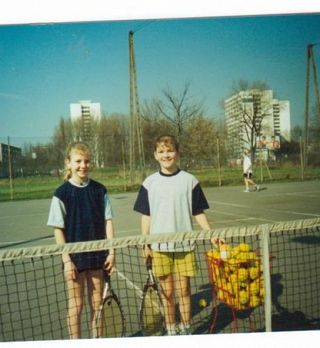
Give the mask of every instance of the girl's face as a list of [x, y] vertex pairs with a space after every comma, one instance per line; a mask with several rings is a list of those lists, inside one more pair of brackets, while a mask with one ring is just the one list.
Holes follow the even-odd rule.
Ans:
[[154, 154], [155, 159], [159, 162], [161, 168], [161, 172], [165, 174], [173, 174], [177, 169], [177, 164], [176, 164], [178, 157], [178, 151], [172, 147], [171, 146], [167, 146], [163, 144], [159, 144]]
[[72, 176], [71, 177], [75, 182], [80, 184], [84, 182], [88, 179], [88, 175], [90, 166], [90, 159], [88, 155], [84, 153], [80, 152], [76, 150], [71, 150], [70, 156], [68, 161], [67, 162], [67, 166], [71, 171]]

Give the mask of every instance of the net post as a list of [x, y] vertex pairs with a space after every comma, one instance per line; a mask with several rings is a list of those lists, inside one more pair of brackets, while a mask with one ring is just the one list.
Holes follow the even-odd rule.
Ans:
[[262, 232], [260, 241], [261, 245], [262, 255], [262, 263], [264, 279], [264, 284], [265, 296], [264, 300], [265, 316], [265, 324], [266, 332], [272, 332], [271, 307], [272, 305], [271, 286], [270, 259], [269, 247], [270, 231], [270, 225], [265, 224], [260, 227], [262, 227]]

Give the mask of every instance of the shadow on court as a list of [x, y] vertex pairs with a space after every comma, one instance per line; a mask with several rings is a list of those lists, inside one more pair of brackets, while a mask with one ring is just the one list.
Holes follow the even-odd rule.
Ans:
[[316, 245], [320, 245], [320, 237], [314, 236], [304, 236], [300, 237], [296, 237], [291, 239], [292, 242], [303, 243], [301, 244]]
[[261, 191], [267, 190], [267, 187], [261, 187], [260, 185], [259, 189], [259, 193]]
[[298, 310], [294, 311], [289, 311], [286, 307], [282, 306], [279, 300], [284, 291], [284, 287], [281, 282], [282, 278], [281, 274], [275, 274], [271, 276], [271, 283], [272, 303], [276, 309], [276, 313], [272, 315], [272, 331], [289, 331], [310, 330], [314, 330], [319, 329], [320, 318], [314, 319], [308, 319], [303, 312]]
[[[230, 307], [222, 303], [218, 303], [212, 300], [212, 288], [210, 283], [202, 285], [196, 294], [192, 294], [192, 302], [193, 328], [194, 326], [193, 334], [208, 334], [212, 325], [215, 316], [217, 319], [212, 333], [218, 333], [222, 332], [227, 328], [234, 323], [234, 318], [241, 320], [249, 318], [253, 311], [252, 310], [240, 311], [233, 313]], [[199, 306], [199, 300], [205, 300], [208, 305], [204, 308]], [[176, 309], [178, 310], [178, 306]]]
[[[210, 284], [206, 284], [202, 286], [200, 291], [192, 296], [193, 312], [193, 317], [201, 319], [195, 320], [193, 334], [208, 334], [211, 326], [215, 317], [217, 318], [213, 332], [214, 333], [220, 333], [231, 326], [234, 325], [235, 318], [241, 320], [248, 320], [255, 310], [239, 311], [233, 313], [230, 307], [222, 303], [215, 304], [212, 300], [212, 294]], [[285, 291], [281, 274], [273, 274], [271, 277], [271, 284], [272, 304], [274, 308], [274, 312], [272, 316], [272, 331], [288, 331], [311, 330], [316, 330], [320, 329], [320, 318], [307, 318], [307, 315], [301, 311], [297, 310], [290, 310], [282, 305], [280, 301]], [[320, 240], [312, 238], [297, 238], [297, 242], [308, 243], [320, 243]], [[206, 309], [201, 308], [198, 304], [200, 299], [205, 299], [208, 305]], [[260, 328], [257, 330], [249, 330], [258, 332], [266, 330], [264, 328]]]
[[35, 238], [34, 238], [22, 241], [6, 244], [0, 246], [0, 249], [7, 249], [8, 247], [13, 248], [11, 247], [21, 246], [35, 242], [42, 241], [40, 240], [45, 240], [51, 238], [52, 238], [52, 234], [44, 236]]

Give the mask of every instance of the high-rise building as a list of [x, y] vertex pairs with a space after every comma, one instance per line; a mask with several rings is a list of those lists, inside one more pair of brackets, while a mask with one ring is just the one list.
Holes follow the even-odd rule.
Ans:
[[91, 132], [92, 130], [92, 120], [100, 120], [101, 116], [101, 108], [100, 103], [93, 103], [89, 100], [83, 100], [78, 103], [70, 103], [70, 110], [71, 120], [75, 122], [81, 119], [81, 140], [86, 141], [90, 141], [92, 136]]
[[274, 99], [272, 90], [264, 90], [252, 89], [250, 90], [240, 91], [224, 101], [225, 112], [225, 119], [227, 135], [227, 146], [230, 158], [239, 158], [243, 152], [243, 149], [252, 147], [262, 151], [261, 149], [266, 149], [265, 153], [273, 152], [280, 147], [282, 141], [290, 141], [290, 133], [291, 129], [290, 118], [290, 101]]
[[7, 177], [11, 176], [9, 175], [15, 176], [20, 168], [21, 164], [20, 164], [22, 157], [22, 150], [21, 148], [10, 145], [10, 147], [8, 144], [0, 143], [0, 178]]

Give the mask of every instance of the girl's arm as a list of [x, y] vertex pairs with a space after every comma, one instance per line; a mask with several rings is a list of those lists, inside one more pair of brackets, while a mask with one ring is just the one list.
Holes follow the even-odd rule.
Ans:
[[[106, 238], [109, 239], [113, 239], [115, 235], [114, 227], [112, 219], [108, 219], [107, 221], [106, 219]], [[115, 253], [114, 249], [110, 249], [109, 252], [110, 255], [114, 255]]]
[[[202, 230], [207, 231], [211, 229], [211, 228], [206, 215], [205, 213], [202, 213], [195, 215], [195, 219], [200, 226]], [[225, 240], [222, 238], [212, 238], [211, 241], [211, 243], [215, 245], [217, 247], [222, 244], [225, 244]]]
[[201, 229], [206, 231], [211, 229], [211, 228], [206, 215], [205, 213], [201, 213], [194, 216], [196, 221], [200, 225]]
[[[68, 253], [63, 253], [62, 255], [62, 259], [64, 266], [64, 270], [67, 279], [76, 279], [77, 273], [76, 267], [74, 265]], [[64, 230], [61, 228], [54, 227], [54, 234], [56, 242], [58, 245], [62, 245], [66, 244]]]
[[[115, 261], [115, 250], [113, 249], [109, 249], [109, 253], [107, 258], [106, 260], [105, 267], [108, 272], [112, 272], [114, 267]], [[108, 219], [107, 221], [106, 219], [105, 229], [106, 227], [106, 238], [109, 239], [113, 239], [115, 235], [114, 227], [112, 219]]]
[[[150, 230], [151, 218], [149, 215], [145, 215], [143, 214], [141, 218], [141, 228], [142, 234], [143, 236], [147, 236], [150, 234]], [[144, 245], [143, 252], [144, 250], [144, 258], [146, 259], [149, 257], [151, 257], [151, 249], [149, 245]]]
[[[62, 245], [66, 244], [65, 236], [64, 231], [63, 229], [55, 227], [54, 230], [54, 234], [56, 242], [58, 245]], [[71, 258], [70, 258], [69, 254], [65, 253], [62, 254], [62, 259], [64, 264], [71, 262]]]

